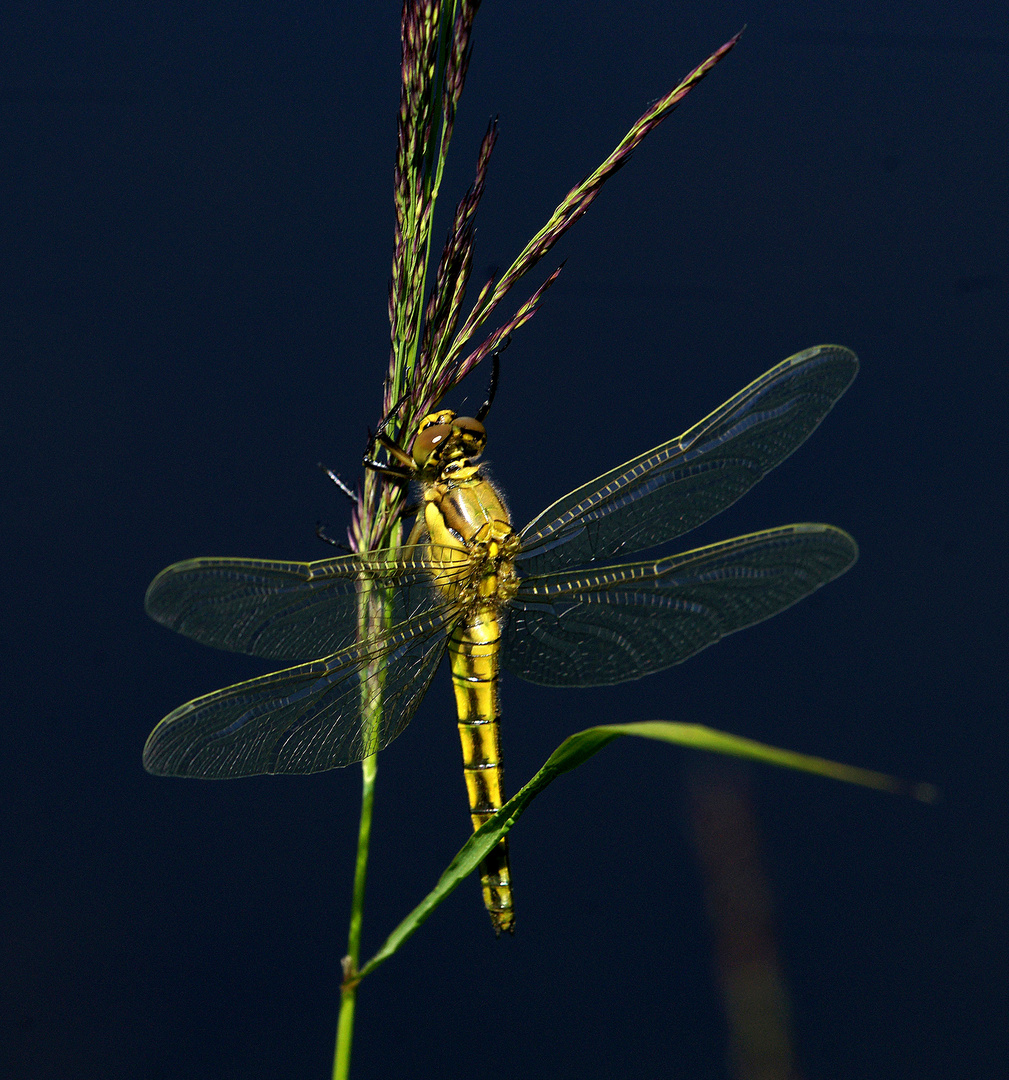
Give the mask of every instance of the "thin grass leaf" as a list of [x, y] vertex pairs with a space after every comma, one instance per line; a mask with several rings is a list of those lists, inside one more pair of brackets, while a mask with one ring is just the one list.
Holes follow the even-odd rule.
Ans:
[[429, 0], [404, 4], [402, 27], [402, 82], [395, 177], [396, 228], [389, 305], [392, 345], [385, 410], [400, 396], [417, 363], [430, 250], [432, 220], [471, 53], [470, 34], [480, 0]]
[[473, 183], [459, 203], [440, 260], [433, 289], [425, 312], [424, 335], [418, 363], [418, 376], [422, 379], [430, 372], [432, 379], [437, 379], [443, 368], [442, 360], [449, 340], [456, 330], [462, 302], [471, 272], [476, 212], [484, 191], [489, 161], [498, 136], [497, 121], [492, 119], [483, 138], [478, 156], [476, 175]]
[[473, 835], [456, 855], [433, 889], [392, 932], [379, 950], [353, 978], [358, 982], [395, 953], [508, 832], [535, 797], [558, 776], [579, 766], [608, 744], [621, 736], [637, 736], [785, 767], [879, 790], [906, 794], [925, 803], [935, 801], [937, 791], [929, 784], [910, 785], [889, 775], [779, 748], [696, 724], [653, 721], [592, 727], [566, 738], [531, 780]]
[[567, 194], [547, 222], [533, 237], [501, 278], [493, 291], [484, 290], [457, 336], [447, 356], [449, 363], [461, 352], [468, 340], [520, 278], [535, 266], [586, 211], [597, 196], [606, 180], [627, 163], [634, 150], [649, 132], [653, 130], [733, 47], [741, 37], [741, 31], [685, 77], [676, 87], [650, 107], [638, 120], [602, 164]]
[[457, 107], [461, 96], [472, 52], [471, 35], [473, 22], [482, 0], [459, 0], [452, 24], [451, 42], [446, 64], [442, 104], [443, 112], [443, 131], [437, 180], [440, 180], [453, 130]]
[[462, 379], [488, 355], [502, 344], [509, 335], [530, 320], [537, 311], [544, 294], [557, 279], [565, 265], [561, 263], [552, 273], [521, 306], [512, 317], [494, 331], [454, 369], [453, 377], [449, 385], [453, 385]]
[[402, 24], [402, 87], [397, 129], [398, 136], [394, 188], [396, 219], [389, 305], [393, 344], [392, 366], [406, 369], [412, 345], [419, 329], [420, 305], [423, 293], [418, 287], [423, 281], [431, 212], [431, 182], [436, 134], [435, 107], [439, 53], [443, 48], [442, 11], [440, 2], [404, 4]]

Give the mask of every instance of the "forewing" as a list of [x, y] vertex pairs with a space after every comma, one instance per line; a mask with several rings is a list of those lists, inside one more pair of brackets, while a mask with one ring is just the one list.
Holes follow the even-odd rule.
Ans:
[[728, 507], [792, 452], [812, 433], [853, 379], [859, 366], [855, 354], [843, 347], [827, 345], [803, 351], [772, 368], [684, 434], [612, 470], [558, 500], [523, 529], [518, 564], [526, 573], [535, 574], [645, 549], [682, 535]]
[[524, 580], [511, 604], [503, 642], [503, 663], [509, 671], [531, 682], [551, 686], [608, 686], [641, 677], [677, 664], [724, 637], [778, 613], [847, 570], [858, 556], [854, 538], [831, 525], [794, 524], [725, 541], [657, 561], [546, 575]]
[[[419, 616], [324, 659], [243, 682], [190, 701], [164, 718], [151, 733], [144, 750], [144, 766], [154, 774], [218, 779], [273, 773], [305, 774], [345, 766], [381, 750], [406, 727], [423, 697], [440, 660], [454, 615], [446, 609], [433, 616]], [[381, 708], [366, 718], [362, 702], [381, 696]]]
[[[160, 572], [148, 588], [144, 608], [156, 621], [203, 644], [273, 660], [305, 660], [332, 654], [358, 641], [358, 595], [363, 582], [377, 584], [385, 588], [393, 625], [440, 610], [445, 598], [433, 583], [432, 568], [441, 565], [441, 550], [420, 546], [401, 549], [394, 557], [379, 551], [307, 563], [233, 558], [199, 558], [177, 563]], [[455, 573], [460, 564], [449, 564]]]

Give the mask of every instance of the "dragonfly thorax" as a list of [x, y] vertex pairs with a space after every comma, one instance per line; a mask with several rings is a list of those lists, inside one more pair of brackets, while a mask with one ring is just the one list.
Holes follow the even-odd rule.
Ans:
[[431, 544], [446, 546], [469, 545], [475, 542], [495, 541], [502, 543], [513, 534], [507, 509], [493, 485], [481, 475], [479, 466], [449, 461], [435, 480], [423, 483], [424, 515]]

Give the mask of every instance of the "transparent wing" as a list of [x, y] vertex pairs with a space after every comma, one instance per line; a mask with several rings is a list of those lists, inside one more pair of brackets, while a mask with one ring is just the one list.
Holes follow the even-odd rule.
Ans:
[[612, 470], [558, 500], [522, 530], [518, 564], [525, 572], [536, 574], [645, 549], [681, 536], [729, 506], [792, 452], [811, 434], [854, 378], [859, 364], [854, 353], [842, 347], [827, 345], [806, 350], [776, 365], [684, 434]]
[[[165, 717], [151, 733], [144, 750], [144, 765], [153, 774], [206, 778], [223, 778], [276, 773], [311, 773], [351, 764], [382, 749], [406, 727], [424, 696], [445, 647], [446, 638], [456, 616], [448, 609], [431, 616], [418, 616], [373, 636], [368, 643], [354, 645], [323, 659], [243, 682], [190, 701]], [[363, 701], [381, 693], [382, 709], [368, 718], [363, 713]]]
[[465, 572], [458, 561], [447, 561], [448, 552], [424, 545], [401, 549], [393, 559], [387, 552], [372, 552], [306, 563], [234, 558], [198, 558], [176, 563], [159, 573], [148, 589], [144, 605], [149, 615], [161, 624], [206, 645], [268, 659], [293, 661], [328, 656], [358, 641], [359, 590], [365, 581], [385, 585], [393, 625], [440, 610], [445, 598], [433, 582], [434, 571], [442, 580]]
[[831, 525], [796, 524], [739, 537], [653, 562], [629, 564], [524, 579], [511, 603], [503, 641], [502, 663], [511, 672], [531, 682], [551, 686], [585, 686], [610, 685], [635, 679], [678, 663], [733, 632], [755, 624], [783, 610], [848, 569], [858, 557], [854, 538]]

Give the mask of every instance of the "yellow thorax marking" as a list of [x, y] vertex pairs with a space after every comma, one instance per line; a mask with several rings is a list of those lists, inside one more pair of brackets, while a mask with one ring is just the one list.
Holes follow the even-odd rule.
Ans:
[[426, 414], [419, 423], [419, 430], [423, 430], [431, 426], [438, 424], [450, 424], [455, 418], [456, 414], [452, 410], [445, 409], [434, 413]]

